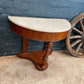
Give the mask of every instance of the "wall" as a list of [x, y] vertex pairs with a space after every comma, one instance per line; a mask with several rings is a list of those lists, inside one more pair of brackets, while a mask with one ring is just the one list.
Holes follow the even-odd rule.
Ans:
[[[0, 0], [0, 56], [5, 55], [11, 55], [21, 51], [21, 48], [22, 38], [11, 31], [9, 27], [8, 15], [17, 16], [26, 16], [35, 17], [56, 18], [64, 18], [70, 21], [74, 16], [82, 12], [84, 12], [84, 0]], [[32, 40], [29, 40], [29, 51], [34, 50], [38, 50], [43, 49], [44, 42], [40, 42]], [[60, 41], [58, 42], [54, 42], [54, 44], [52, 49], [55, 50], [65, 49], [64, 43], [63, 42], [65, 41]]]

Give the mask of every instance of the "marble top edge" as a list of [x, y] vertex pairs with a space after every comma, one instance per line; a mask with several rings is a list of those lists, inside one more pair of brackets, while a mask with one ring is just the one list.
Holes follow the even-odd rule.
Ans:
[[9, 19], [13, 17], [22, 18], [31, 18], [42, 19], [53, 19], [64, 20], [69, 21], [67, 19], [55, 18], [50, 18], [38, 17], [31, 17], [23, 16], [25, 17], [21, 16], [10, 16], [9, 14], [8, 19]]
[[[65, 19], [51, 18], [43, 18], [33, 17], [29, 17], [15, 16], [8, 16], [8, 19], [15, 24], [21, 26], [25, 28], [34, 30], [44, 32], [49, 32], [47, 33], [51, 32], [49, 33], [56, 33], [54, 32], [58, 33], [56, 32], [62, 32], [69, 31], [71, 29], [71, 25], [69, 21]], [[61, 20], [59, 22], [59, 24], [62, 19], [62, 23], [64, 21], [67, 25], [66, 24], [66, 29], [64, 28], [63, 30], [63, 27], [60, 29], [55, 30], [57, 29], [55, 28], [54, 27], [55, 31], [46, 29], [44, 27], [43, 30], [41, 26], [42, 26], [46, 23], [42, 24], [42, 22], [40, 27], [39, 25], [39, 30], [35, 23], [33, 23], [29, 25], [25, 24], [24, 21], [25, 18], [29, 18], [27, 19], [32, 18], [37, 18], [33, 20], [39, 19], [40, 21], [43, 20], [43, 21], [48, 20], [46, 21], [50, 20], [54, 21], [52, 20], [58, 20], [56, 21]], [[14, 20], [18, 18], [21, 18], [19, 19], [24, 18], [22, 21], [24, 22], [19, 22], [16, 20]], [[62, 26], [60, 24], [58, 28]], [[29, 21], [28, 22], [29, 24]], [[40, 25], [40, 22], [39, 23]], [[58, 25], [57, 24], [57, 26], [58, 26]], [[64, 26], [65, 28], [65, 25]], [[50, 27], [50, 29], [51, 29], [51, 28]]]

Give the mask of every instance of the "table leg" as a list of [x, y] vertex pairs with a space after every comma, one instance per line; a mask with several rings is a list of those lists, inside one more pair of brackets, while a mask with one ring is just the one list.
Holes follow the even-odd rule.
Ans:
[[23, 36], [22, 48], [22, 53], [27, 53], [28, 43], [28, 38], [24, 38]]
[[44, 55], [42, 59], [42, 63], [40, 67], [37, 67], [41, 70], [45, 70], [48, 66], [48, 62], [47, 64], [48, 58], [48, 57], [51, 53], [52, 49], [51, 51], [51, 48], [53, 44], [52, 42], [46, 42], [45, 48], [44, 51]]
[[52, 48], [53, 43], [51, 42], [47, 42], [44, 50], [45, 52], [43, 58], [42, 66], [45, 65], [48, 59], [48, 57], [51, 53], [52, 51], [51, 47]]
[[[47, 46], [49, 42], [46, 42], [45, 45], [44, 51], [46, 51]], [[51, 48], [49, 56], [50, 55], [52, 54], [52, 49]], [[53, 45], [53, 44], [52, 43], [52, 45]]]

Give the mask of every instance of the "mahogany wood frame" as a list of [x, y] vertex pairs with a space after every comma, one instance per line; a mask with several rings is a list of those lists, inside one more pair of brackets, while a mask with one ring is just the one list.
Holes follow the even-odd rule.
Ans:
[[[53, 44], [53, 41], [58, 41], [66, 38], [68, 31], [65, 32], [55, 33], [50, 32], [52, 33], [42, 32], [36, 31], [25, 28], [22, 27], [15, 24], [11, 22], [10, 23], [10, 27], [12, 31], [19, 35], [23, 37], [22, 52], [21, 53], [17, 53], [17, 57], [18, 56], [22, 58], [26, 58], [31, 60], [35, 65], [37, 69], [42, 70], [40, 71], [47, 69], [48, 65], [48, 61], [47, 63], [48, 60], [48, 57], [52, 52], [51, 48]], [[37, 51], [33, 51], [27, 52], [28, 43], [28, 39], [32, 39], [40, 41], [42, 41], [46, 42], [45, 49], [43, 50]]]

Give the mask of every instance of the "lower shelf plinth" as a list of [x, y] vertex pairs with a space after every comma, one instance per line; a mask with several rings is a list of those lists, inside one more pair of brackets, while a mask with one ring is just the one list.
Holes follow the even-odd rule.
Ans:
[[[43, 57], [45, 53], [43, 52], [45, 51], [31, 51], [27, 53], [17, 53], [17, 56], [23, 58], [29, 59], [30, 60], [34, 63], [36, 68], [39, 70], [43, 71], [43, 70], [47, 69], [48, 65], [48, 63], [47, 63], [44, 65], [42, 65]], [[51, 53], [50, 52], [50, 54], [51, 54]]]

